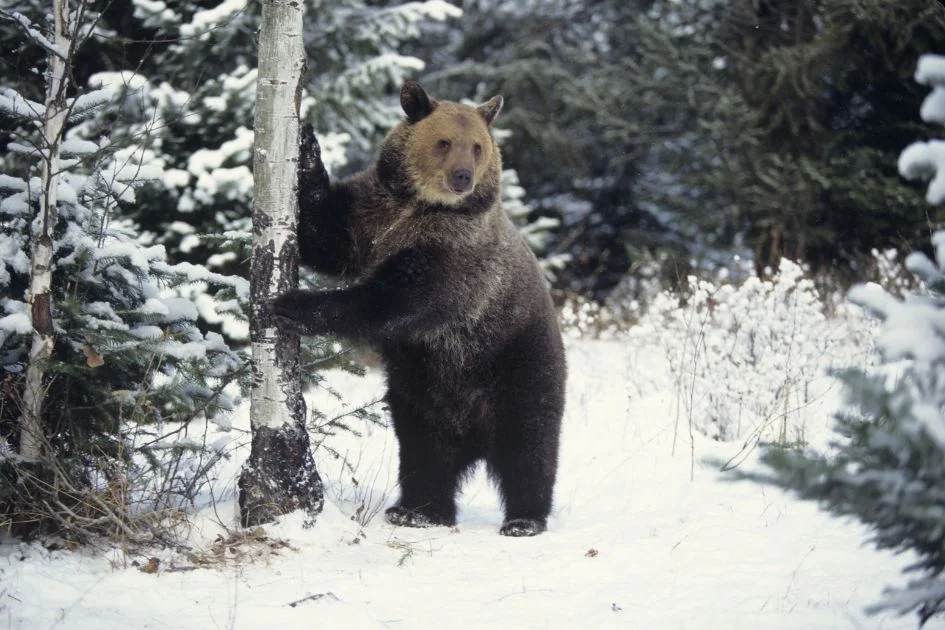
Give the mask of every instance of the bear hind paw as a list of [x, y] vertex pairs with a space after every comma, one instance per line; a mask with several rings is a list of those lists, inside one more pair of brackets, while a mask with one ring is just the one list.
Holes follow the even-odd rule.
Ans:
[[546, 524], [544, 520], [529, 518], [517, 518], [506, 520], [501, 527], [499, 534], [512, 537], [528, 537], [538, 535], [546, 530]]
[[399, 506], [394, 506], [386, 510], [386, 518], [389, 523], [398, 526], [424, 528], [438, 526], [453, 526], [455, 523], [455, 519], [450, 519], [442, 516], [426, 513], [419, 509], [410, 509]]

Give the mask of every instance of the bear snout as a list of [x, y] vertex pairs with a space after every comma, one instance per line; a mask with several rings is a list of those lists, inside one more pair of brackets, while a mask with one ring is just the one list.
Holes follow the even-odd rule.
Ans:
[[467, 192], [472, 186], [473, 178], [473, 174], [472, 170], [464, 168], [452, 170], [449, 180], [450, 189], [455, 193], [460, 194]]

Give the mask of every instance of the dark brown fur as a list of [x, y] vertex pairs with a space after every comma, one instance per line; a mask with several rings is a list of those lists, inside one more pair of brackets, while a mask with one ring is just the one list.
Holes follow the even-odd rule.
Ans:
[[347, 288], [320, 292], [295, 291], [279, 297], [272, 307], [282, 321], [310, 334], [335, 333], [367, 342], [379, 350], [387, 371], [389, 405], [400, 446], [400, 502], [388, 510], [388, 520], [396, 524], [417, 526], [455, 523], [455, 496], [462, 479], [476, 461], [485, 460], [501, 491], [507, 509], [502, 534], [531, 536], [544, 530], [551, 506], [564, 397], [564, 353], [555, 313], [537, 261], [502, 209], [500, 195], [501, 158], [489, 127], [503, 104], [499, 96], [476, 108], [432, 99], [416, 82], [407, 82], [400, 97], [408, 119], [396, 126], [383, 141], [375, 167], [329, 185], [312, 131], [304, 132], [300, 160], [300, 246], [303, 263], [349, 281]]

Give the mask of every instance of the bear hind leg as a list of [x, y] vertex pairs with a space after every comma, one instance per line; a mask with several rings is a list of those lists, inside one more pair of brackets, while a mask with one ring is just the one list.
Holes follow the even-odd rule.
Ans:
[[404, 454], [404, 445], [402, 440], [399, 479], [401, 496], [397, 503], [386, 510], [386, 518], [391, 524], [410, 527], [455, 526], [457, 510], [455, 499], [459, 486], [473, 462], [459, 459], [456, 453], [429, 444], [424, 450]]
[[500, 534], [513, 537], [532, 536], [542, 533], [547, 527], [547, 519], [552, 507], [552, 498], [557, 466], [559, 422], [558, 418], [534, 415], [507, 419], [499, 423], [495, 442], [489, 461], [490, 472], [496, 481], [505, 506], [505, 519], [500, 529]]
[[457, 511], [455, 499], [461, 483], [476, 461], [476, 454], [460, 439], [430, 427], [424, 423], [397, 424], [395, 420], [400, 450], [399, 484], [401, 496], [397, 503], [386, 511], [387, 521], [397, 526], [425, 527], [441, 525], [450, 526], [455, 525]]

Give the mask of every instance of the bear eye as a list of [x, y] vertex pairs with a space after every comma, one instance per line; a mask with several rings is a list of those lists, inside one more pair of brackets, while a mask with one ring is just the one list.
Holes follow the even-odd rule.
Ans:
[[478, 143], [474, 145], [474, 154], [476, 158], [480, 157], [482, 153], [482, 146]]
[[451, 144], [450, 140], [445, 139], [441, 139], [436, 143], [437, 150], [442, 151], [446, 151], [450, 148]]

